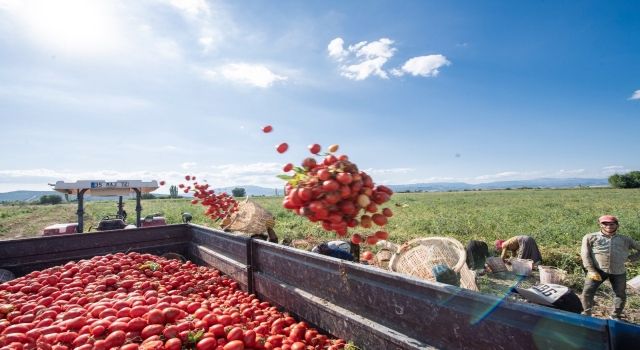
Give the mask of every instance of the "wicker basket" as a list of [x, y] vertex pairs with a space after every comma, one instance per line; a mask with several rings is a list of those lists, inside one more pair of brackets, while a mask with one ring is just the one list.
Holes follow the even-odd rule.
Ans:
[[433, 276], [432, 269], [435, 265], [444, 264], [448, 266], [455, 272], [460, 274], [461, 280], [461, 287], [474, 290], [478, 290], [475, 281], [475, 275], [466, 266], [466, 251], [460, 242], [454, 239], [447, 237], [427, 237], [415, 239], [401, 246], [397, 253], [392, 256], [388, 266], [390, 270], [407, 274], [416, 277], [430, 281], [435, 281], [435, 276]]
[[233, 233], [244, 234], [252, 236], [257, 234], [262, 235], [267, 235], [267, 222], [273, 221], [273, 215], [256, 203], [252, 201], [247, 197], [245, 200], [239, 203], [237, 211], [228, 215], [230, 216], [223, 221], [222, 229]]

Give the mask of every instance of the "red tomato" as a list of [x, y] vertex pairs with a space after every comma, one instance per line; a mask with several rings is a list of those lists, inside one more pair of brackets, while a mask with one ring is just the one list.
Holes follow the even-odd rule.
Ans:
[[234, 340], [229, 342], [222, 348], [225, 350], [244, 350], [245, 347], [243, 342], [240, 340]]
[[288, 144], [286, 143], [282, 143], [276, 146], [276, 148], [277, 152], [282, 154], [282, 153], [286, 152], [288, 148]]
[[293, 164], [291, 163], [287, 163], [283, 168], [283, 172], [288, 172], [292, 170], [293, 168]]
[[262, 130], [265, 133], [270, 133], [273, 129], [274, 128], [270, 125], [267, 125], [263, 127]]
[[356, 233], [352, 235], [351, 240], [352, 243], [358, 245], [356, 244], [360, 244], [362, 241], [362, 236], [359, 234]]
[[384, 231], [379, 231], [375, 232], [375, 237], [380, 240], [386, 240], [388, 237], [388, 232]]
[[361, 258], [364, 260], [372, 260], [373, 258], [374, 257], [372, 252], [370, 251], [366, 251], [361, 254]]
[[216, 339], [217, 338], [209, 337], [208, 338], [204, 338], [199, 341], [196, 345], [196, 349], [199, 350], [213, 350], [217, 348], [218, 343]]
[[121, 330], [117, 330], [119, 331], [115, 331], [108, 335], [105, 339], [105, 344], [108, 348], [117, 347], [121, 346], [125, 342], [126, 338], [125, 332]]
[[164, 324], [165, 322], [165, 318], [163, 314], [163, 311], [158, 309], [151, 309], [146, 316], [146, 318], [149, 324]]
[[243, 341], [244, 345], [251, 348], [256, 346], [256, 339], [257, 333], [253, 330], [247, 330], [245, 331], [244, 332]]
[[374, 245], [378, 242], [378, 238], [375, 236], [367, 236], [365, 242], [369, 245]]
[[321, 148], [322, 147], [318, 144], [313, 144], [308, 146], [309, 150], [312, 154], [318, 154], [320, 152]]
[[166, 181], [163, 180], [159, 181], [159, 185], [162, 186], [166, 185], [165, 184], [165, 182]]
[[306, 348], [306, 347], [305, 343], [301, 342], [294, 342], [291, 346], [291, 350], [305, 350]]
[[226, 335], [226, 339], [230, 341], [234, 340], [238, 340], [243, 339], [243, 330], [239, 327], [233, 327]]
[[148, 338], [155, 335], [161, 335], [164, 328], [164, 325], [154, 324], [153, 325], [149, 325], [144, 328], [141, 332], [141, 337], [144, 339]]
[[178, 338], [171, 338], [165, 342], [164, 347], [165, 350], [180, 350], [182, 347], [182, 341]]
[[162, 311], [165, 321], [169, 323], [174, 323], [180, 314], [180, 310], [174, 307], [168, 307], [163, 310]]

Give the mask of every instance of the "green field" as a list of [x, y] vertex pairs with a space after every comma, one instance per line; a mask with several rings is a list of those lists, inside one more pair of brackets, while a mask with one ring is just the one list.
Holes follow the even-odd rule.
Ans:
[[[395, 212], [387, 226], [390, 236], [389, 240], [399, 244], [418, 237], [431, 236], [451, 236], [466, 244], [470, 239], [485, 240], [491, 248], [495, 239], [504, 239], [514, 235], [525, 234], [533, 236], [540, 246], [545, 264], [559, 267], [570, 272], [566, 284], [580, 293], [582, 286], [583, 276], [579, 255], [580, 243], [584, 234], [599, 230], [596, 219], [604, 213], [618, 215], [621, 224], [620, 231], [640, 241], [640, 189], [590, 189], [586, 188], [562, 190], [514, 190], [425, 193], [395, 193], [388, 205]], [[0, 239], [21, 238], [39, 236], [42, 229], [50, 224], [76, 221], [77, 204], [70, 203], [55, 205], [33, 205], [21, 204], [0, 206]], [[324, 232], [318, 224], [314, 224], [282, 208], [282, 197], [253, 197], [255, 201], [273, 213], [276, 218], [276, 231], [280, 239], [302, 239], [312, 243], [335, 238], [334, 234]], [[200, 206], [190, 205], [190, 199], [144, 199], [142, 216], [158, 213], [164, 215], [169, 223], [181, 223], [181, 212], [190, 212], [193, 216], [193, 223], [218, 228], [217, 223], [205, 217]], [[116, 214], [116, 201], [86, 202], [85, 209], [85, 231], [96, 227], [102, 216]], [[628, 297], [626, 312], [627, 320], [636, 323], [640, 322], [640, 295], [633, 294]], [[606, 283], [596, 297], [599, 307], [596, 314], [602, 317], [608, 315], [606, 310], [611, 303], [612, 291]], [[496, 287], [495, 280], [485, 276], [478, 279], [482, 292], [500, 294], [509, 285]], [[127, 200], [124, 205], [129, 215], [128, 222], [135, 222], [135, 200]], [[640, 274], [640, 262], [628, 263], [628, 278]], [[378, 247], [364, 247], [375, 252]]]
[[[513, 235], [526, 234], [533, 236], [539, 243], [546, 264], [554, 265], [576, 273], [580, 269], [578, 255], [581, 238], [585, 233], [597, 231], [596, 217], [606, 213], [616, 214], [620, 218], [622, 232], [640, 240], [640, 189], [581, 189], [553, 190], [547, 189], [421, 193], [397, 193], [387, 205], [395, 211], [387, 227], [392, 243], [402, 243], [414, 238], [424, 236], [451, 236], [465, 244], [470, 239], [483, 240], [491, 244], [497, 238], [505, 239]], [[0, 205], [0, 238], [5, 239], [38, 236], [43, 227], [55, 223], [76, 221], [76, 205], [72, 203], [56, 205]], [[324, 232], [320, 227], [282, 208], [280, 197], [253, 197], [254, 200], [272, 212], [276, 218], [276, 231], [280, 238], [305, 239], [317, 241], [331, 238], [335, 235]], [[157, 199], [142, 201], [143, 216], [155, 213], [162, 213], [169, 223], [181, 223], [181, 212], [187, 211], [193, 214], [193, 223], [216, 227], [216, 223], [205, 217], [200, 206], [191, 205], [188, 199]], [[96, 226], [101, 216], [116, 213], [116, 201], [102, 202], [87, 202], [85, 208], [85, 230]], [[131, 223], [135, 220], [135, 200], [126, 200], [125, 205]], [[636, 266], [631, 266], [633, 272], [639, 272]]]

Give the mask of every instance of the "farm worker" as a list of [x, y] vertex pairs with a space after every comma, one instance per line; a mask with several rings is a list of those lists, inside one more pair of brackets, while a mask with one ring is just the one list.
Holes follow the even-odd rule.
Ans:
[[468, 267], [473, 270], [481, 270], [485, 268], [486, 257], [489, 257], [488, 247], [486, 243], [482, 241], [472, 240], [467, 243], [466, 249], [466, 262]]
[[523, 259], [531, 259], [536, 265], [542, 263], [542, 258], [536, 242], [532, 237], [525, 235], [520, 235], [507, 239], [509, 240], [497, 240], [495, 243], [496, 250], [501, 252], [501, 258], [505, 261], [509, 252], [510, 252], [511, 256]]
[[341, 241], [332, 241], [330, 242], [324, 242], [316, 246], [312, 250], [312, 252], [321, 254], [344, 260], [353, 261], [354, 257], [350, 250], [350, 246], [347, 242]]
[[603, 215], [598, 220], [601, 231], [585, 235], [582, 240], [581, 255], [583, 266], [587, 270], [582, 297], [582, 301], [585, 315], [591, 315], [594, 302], [594, 296], [598, 287], [608, 278], [615, 294], [614, 303], [614, 310], [610, 318], [615, 319], [620, 319], [626, 300], [626, 269], [624, 263], [628, 259], [630, 247], [640, 253], [640, 243], [630, 237], [617, 233], [619, 223], [617, 217], [610, 215]]

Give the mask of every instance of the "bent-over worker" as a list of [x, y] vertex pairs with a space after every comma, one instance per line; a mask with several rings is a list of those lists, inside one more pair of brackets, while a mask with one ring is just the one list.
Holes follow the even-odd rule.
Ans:
[[536, 242], [532, 237], [525, 235], [520, 235], [507, 239], [509, 240], [498, 240], [495, 242], [496, 250], [501, 252], [501, 257], [504, 261], [510, 252], [512, 257], [523, 259], [529, 259], [533, 261], [536, 266], [542, 262], [542, 258]]

